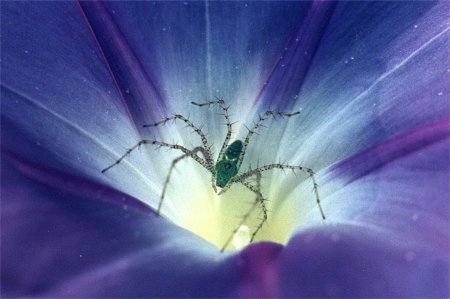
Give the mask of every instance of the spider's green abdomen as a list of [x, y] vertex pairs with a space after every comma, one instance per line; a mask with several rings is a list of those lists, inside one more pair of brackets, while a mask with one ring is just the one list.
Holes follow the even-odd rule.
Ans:
[[239, 140], [235, 140], [232, 144], [228, 146], [221, 160], [217, 162], [215, 167], [216, 171], [216, 185], [222, 188], [226, 186], [230, 179], [237, 175], [238, 172], [237, 163], [242, 150], [242, 142]]

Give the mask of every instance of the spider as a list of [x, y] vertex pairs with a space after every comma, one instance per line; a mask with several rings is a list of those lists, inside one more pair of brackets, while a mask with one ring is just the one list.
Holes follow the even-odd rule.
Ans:
[[[261, 192], [261, 181], [262, 173], [274, 169], [289, 169], [293, 171], [302, 171], [309, 175], [311, 179], [316, 200], [322, 219], [325, 219], [325, 215], [321, 206], [318, 191], [318, 185], [315, 178], [314, 171], [310, 168], [299, 165], [292, 165], [276, 163], [254, 168], [242, 173], [238, 173], [244, 158], [246, 150], [251, 138], [267, 119], [278, 116], [283, 117], [291, 117], [300, 114], [300, 111], [294, 113], [276, 112], [269, 110], [262, 114], [251, 129], [249, 129], [244, 141], [236, 140], [229, 144], [232, 133], [232, 125], [228, 111], [229, 107], [226, 107], [224, 101], [220, 99], [212, 101], [208, 101], [203, 103], [191, 102], [194, 106], [203, 107], [213, 105], [218, 105], [223, 112], [223, 115], [226, 121], [227, 131], [225, 138], [216, 161], [214, 162], [211, 148], [205, 135], [201, 129], [193, 124], [190, 120], [179, 114], [175, 114], [156, 123], [143, 125], [143, 127], [156, 127], [165, 124], [170, 121], [180, 120], [187, 124], [201, 139], [202, 145], [196, 147], [191, 150], [178, 144], [170, 144], [163, 141], [146, 139], [141, 140], [135, 145], [129, 149], [111, 165], [102, 170], [102, 174], [117, 165], [134, 150], [145, 144], [150, 144], [177, 150], [184, 154], [174, 159], [171, 164], [163, 186], [156, 214], [159, 215], [162, 207], [168, 185], [173, 171], [177, 163], [184, 159], [189, 157], [193, 159], [211, 173], [211, 184], [213, 189], [217, 194], [217, 187], [221, 188], [217, 195], [225, 193], [233, 184], [238, 183], [244, 186], [256, 195], [255, 200], [238, 225], [233, 231], [220, 250], [223, 252], [240, 228], [248, 219], [256, 207], [259, 205], [262, 211], [262, 218], [257, 226], [252, 233], [250, 240], [250, 244], [269, 217], [265, 202], [266, 200]], [[256, 179], [256, 183], [252, 184], [248, 181], [251, 179]], [[199, 157], [198, 153], [201, 153], [203, 157]]]

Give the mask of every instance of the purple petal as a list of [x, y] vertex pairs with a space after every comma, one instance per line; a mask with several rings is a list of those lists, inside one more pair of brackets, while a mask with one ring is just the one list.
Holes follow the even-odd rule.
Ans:
[[278, 268], [278, 258], [283, 249], [283, 246], [279, 244], [266, 242], [260, 242], [247, 247], [240, 253], [241, 261], [243, 265], [241, 275], [240, 286], [237, 293], [235, 295], [241, 298], [264, 298], [279, 297], [279, 280], [277, 268]]
[[[232, 256], [222, 253], [215, 247], [164, 219], [147, 212], [133, 198], [95, 183], [46, 169], [22, 161], [6, 159], [2, 160], [2, 200], [1, 204], [2, 220], [2, 295], [9, 297], [23, 296], [54, 297], [227, 297], [242, 294], [256, 296], [260, 294], [275, 294], [274, 260], [282, 247], [274, 244], [258, 244], [239, 254]], [[31, 179], [18, 172], [14, 164], [26, 173]], [[254, 288], [263, 283], [268, 283], [264, 289]], [[48, 186], [55, 185], [57, 189]]]
[[[280, 279], [283, 296], [314, 297], [446, 297], [449, 293], [449, 230], [448, 199], [450, 195], [448, 187], [449, 175], [449, 122], [445, 121], [382, 144], [334, 166], [330, 176], [341, 178], [342, 187], [325, 197], [327, 224], [300, 231], [289, 243], [281, 256], [280, 266], [281, 270]], [[339, 184], [334, 178], [332, 184]]]
[[280, 288], [282, 292], [281, 297], [350, 298], [358, 297], [363, 298], [410, 298], [414, 297], [439, 298], [448, 297], [449, 293], [448, 281], [449, 277], [448, 262], [448, 255], [444, 253], [437, 253], [418, 246], [410, 246], [402, 244], [391, 235], [387, 235], [361, 226], [340, 224], [327, 227], [326, 229], [305, 231], [292, 239], [280, 258]]

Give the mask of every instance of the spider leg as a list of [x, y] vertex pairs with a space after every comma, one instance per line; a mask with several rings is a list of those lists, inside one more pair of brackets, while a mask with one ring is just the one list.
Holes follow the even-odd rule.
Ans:
[[[216, 105], [217, 104], [223, 111], [223, 116], [225, 117], [227, 129], [227, 133], [219, 153], [218, 158], [219, 159], [222, 157], [225, 150], [228, 146], [228, 144], [230, 140], [232, 132], [232, 125], [228, 111], [229, 107], [225, 107], [225, 102], [221, 99], [215, 98], [217, 99], [213, 101], [209, 101], [202, 103], [197, 103], [192, 101], [191, 104], [201, 107], [206, 106], [212, 105]], [[212, 178], [212, 184], [215, 191], [216, 191], [215, 186], [215, 184], [216, 174], [214, 170]]]
[[275, 118], [276, 116], [285, 117], [289, 117], [300, 114], [300, 111], [295, 112], [293, 113], [277, 112], [269, 110], [264, 113], [264, 114], [260, 115], [258, 121], [255, 122], [254, 126], [250, 129], [248, 129], [249, 131], [243, 143], [243, 146], [242, 151], [239, 157], [237, 165], [238, 169], [241, 165], [245, 154], [246, 149], [249, 143], [252, 136], [256, 133], [257, 129], [264, 125], [262, 123], [272, 116]]
[[201, 129], [193, 124], [190, 120], [179, 114], [174, 114], [173, 116], [164, 118], [164, 119], [156, 123], [143, 125], [144, 129], [146, 127], [156, 127], [161, 125], [165, 125], [168, 121], [173, 120], [181, 120], [187, 124], [200, 138], [203, 145], [204, 151], [202, 152], [204, 155], [206, 163], [208, 164], [210, 169], [213, 169], [214, 163], [212, 158], [212, 154], [209, 147], [207, 139], [205, 135]]
[[214, 101], [210, 101], [203, 103], [190, 102], [193, 104], [200, 107], [208, 105], [218, 104], [219, 106], [223, 111], [223, 115], [226, 121], [227, 129], [227, 133], [220, 151], [219, 154], [218, 158], [222, 157], [223, 153], [227, 147], [231, 137], [232, 131], [232, 125], [228, 111], [229, 107], [225, 107], [225, 102], [221, 99], [216, 98], [216, 100]]
[[262, 166], [252, 170], [250, 170], [244, 173], [234, 177], [230, 180], [230, 184], [234, 182], [239, 182], [248, 178], [256, 174], [266, 171], [274, 169], [283, 169], [281, 170], [290, 169], [294, 171], [298, 170], [306, 172], [310, 177], [313, 183], [313, 188], [316, 199], [316, 202], [319, 208], [322, 217], [325, 221], [326, 218], [321, 205], [320, 200], [318, 189], [318, 185], [316, 180], [314, 171], [310, 168], [301, 166], [297, 166], [282, 164], [276, 163], [278, 164], [271, 164]]
[[261, 192], [261, 174], [259, 171], [256, 175], [256, 187], [250, 184], [244, 180], [240, 181], [243, 185], [256, 194], [256, 198], [251, 207], [243, 217], [241, 221], [237, 227], [233, 231], [222, 247], [220, 252], [223, 252], [228, 245], [236, 234], [241, 226], [246, 222], [258, 204], [260, 204], [263, 212], [263, 218], [260, 223], [256, 229], [252, 234], [250, 241], [250, 243], [253, 241], [256, 235], [262, 227], [267, 220], [268, 216], [267, 209], [264, 202], [265, 200]]
[[202, 151], [204, 147], [196, 147], [191, 151], [180, 156], [174, 159], [172, 162], [165, 180], [160, 199], [156, 213], [158, 215], [160, 215], [161, 208], [170, 179], [173, 170], [178, 162], [179, 162], [185, 158], [189, 157], [196, 156], [197, 152]]
[[[143, 139], [135, 145], [127, 150], [124, 155], [120, 157], [112, 164], [101, 171], [103, 173], [104, 173], [113, 167], [117, 165], [127, 156], [131, 154], [131, 152], [138, 148], [144, 144], [150, 144], [157, 145], [163, 147], [167, 147], [171, 149], [179, 150], [192, 158], [209, 171], [214, 171], [214, 168], [211, 169], [208, 163], [204, 160], [200, 158], [197, 154], [182, 146], [175, 144], [169, 144], [163, 141], [151, 140]], [[202, 147], [195, 152], [200, 151], [206, 157], [207, 154], [205, 149]]]
[[262, 227], [265, 221], [266, 223], [268, 216], [268, 211], [265, 205], [265, 200], [261, 192], [261, 172], [256, 173], [256, 188], [247, 182], [242, 182], [242, 184], [252, 191], [257, 195], [256, 200], [256, 202], [260, 204], [263, 214], [263, 219], [261, 219], [261, 221], [258, 226], [252, 234], [250, 241], [250, 243], [252, 243], [256, 235]]

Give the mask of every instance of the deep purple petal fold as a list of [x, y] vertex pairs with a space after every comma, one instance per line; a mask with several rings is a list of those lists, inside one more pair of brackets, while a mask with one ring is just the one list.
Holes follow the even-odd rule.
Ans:
[[298, 21], [298, 28], [294, 35], [290, 38], [269, 75], [261, 87], [261, 90], [254, 102], [260, 101], [260, 109], [265, 110], [275, 107], [281, 111], [285, 111], [292, 108], [292, 104], [296, 102], [299, 96], [299, 92], [305, 78], [311, 66], [315, 54], [332, 16], [336, 5], [335, 1], [313, 1], [306, 14], [302, 19]]
[[80, 6], [81, 14], [85, 17], [86, 25], [92, 32], [92, 38], [95, 40], [104, 61], [114, 81], [117, 85], [120, 94], [130, 111], [130, 117], [134, 119], [137, 127], [142, 129], [142, 125], [151, 121], [155, 122], [161, 119], [165, 114], [165, 105], [162, 96], [160, 92], [152, 81], [159, 78], [152, 78], [146, 71], [113, 18], [113, 16], [106, 10], [104, 2], [79, 2]]

